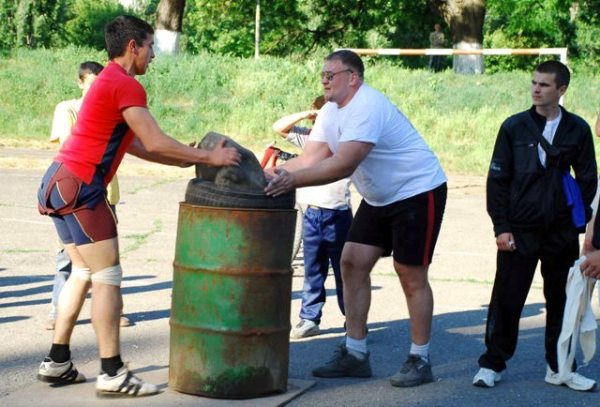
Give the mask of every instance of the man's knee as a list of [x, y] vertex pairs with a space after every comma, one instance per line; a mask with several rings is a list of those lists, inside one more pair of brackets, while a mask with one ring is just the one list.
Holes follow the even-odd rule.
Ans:
[[92, 283], [98, 283], [116, 286], [120, 287], [122, 279], [122, 269], [119, 263], [117, 265], [106, 268], [96, 272], [92, 273], [91, 278]]
[[405, 289], [416, 290], [429, 286], [428, 277], [428, 266], [414, 266], [402, 264], [394, 261], [394, 267], [399, 277], [402, 284]]

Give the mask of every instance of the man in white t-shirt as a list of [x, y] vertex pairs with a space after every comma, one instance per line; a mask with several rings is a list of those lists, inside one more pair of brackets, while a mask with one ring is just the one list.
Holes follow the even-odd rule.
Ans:
[[[341, 313], [345, 315], [340, 261], [342, 251], [353, 217], [351, 208], [350, 179], [346, 178], [330, 184], [297, 189], [297, 201], [306, 208], [304, 212], [302, 236], [303, 240], [304, 280], [301, 309], [299, 314], [300, 322], [291, 329], [290, 337], [294, 339], [304, 338], [320, 334], [320, 323], [326, 299], [325, 281], [331, 264], [335, 281], [337, 302]], [[302, 148], [306, 145], [312, 128], [298, 126], [298, 122], [306, 119], [314, 122], [320, 109], [325, 103], [323, 96], [319, 96], [312, 103], [311, 110], [290, 114], [280, 118], [272, 125], [273, 129], [291, 143]]]
[[312, 372], [317, 377], [368, 377], [372, 375], [366, 338], [366, 324], [371, 292], [369, 274], [379, 258], [393, 253], [394, 267], [404, 291], [410, 315], [412, 342], [407, 360], [391, 379], [392, 385], [400, 387], [417, 386], [434, 380], [429, 359], [429, 346], [433, 307], [433, 297], [427, 274], [441, 225], [446, 199], [446, 177], [436, 157], [409, 121], [387, 97], [363, 83], [364, 66], [360, 57], [351, 51], [341, 49], [326, 57], [321, 77], [326, 103], [320, 111], [306, 146], [300, 156], [275, 169], [270, 175], [274, 177], [266, 188], [266, 193], [275, 196], [298, 187], [326, 184], [349, 176], [363, 199], [356, 213], [342, 255], [342, 274], [347, 327], [346, 342], [336, 350], [332, 359]]

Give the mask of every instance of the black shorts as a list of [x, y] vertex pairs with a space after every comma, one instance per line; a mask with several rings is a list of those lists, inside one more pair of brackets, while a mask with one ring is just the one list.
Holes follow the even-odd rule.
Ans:
[[380, 247], [384, 249], [383, 256], [389, 256], [393, 251], [393, 257], [396, 262], [407, 265], [421, 265], [425, 266], [431, 263], [434, 250], [441, 226], [447, 195], [447, 185], [445, 183], [430, 191], [380, 207], [373, 206], [362, 200], [351, 227], [347, 241]]

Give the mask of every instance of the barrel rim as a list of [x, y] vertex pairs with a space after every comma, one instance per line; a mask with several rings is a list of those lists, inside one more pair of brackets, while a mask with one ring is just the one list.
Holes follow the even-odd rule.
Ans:
[[179, 204], [181, 206], [197, 207], [199, 208], [222, 211], [223, 210], [235, 211], [252, 212], [298, 212], [297, 208], [283, 209], [256, 208], [248, 208], [226, 207], [205, 206], [201, 205], [193, 204], [184, 201], [180, 201]]

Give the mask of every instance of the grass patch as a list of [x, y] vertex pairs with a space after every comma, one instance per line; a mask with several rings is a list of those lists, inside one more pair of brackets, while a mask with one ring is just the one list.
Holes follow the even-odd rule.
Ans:
[[136, 194], [141, 191], [150, 190], [156, 187], [173, 182], [179, 179], [180, 178], [174, 177], [169, 177], [167, 178], [162, 178], [153, 182], [149, 184], [144, 185], [140, 185], [137, 187], [130, 190], [127, 190], [127, 195], [132, 195]]
[[[229, 135], [261, 156], [264, 146], [277, 139], [280, 145], [289, 148], [271, 129], [271, 124], [282, 115], [305, 109], [315, 96], [322, 93], [319, 78], [322, 62], [319, 57], [302, 61], [264, 56], [259, 61], [203, 53], [198, 55], [160, 56], [152, 64], [147, 74], [138, 78], [147, 89], [150, 109], [166, 132], [185, 143], [202, 138], [205, 133], [212, 130]], [[458, 75], [449, 70], [437, 74], [422, 70], [409, 70], [390, 64], [388, 58], [368, 58], [365, 76], [368, 84], [385, 93], [410, 119], [439, 157], [445, 169], [452, 173], [482, 174], [486, 171], [498, 128], [505, 118], [530, 106], [529, 88], [530, 72], [517, 72], [476, 75]], [[54, 105], [63, 99], [77, 97], [80, 90], [76, 87], [76, 68], [81, 61], [91, 59], [106, 63], [104, 53], [82, 48], [68, 48], [55, 50], [19, 50], [0, 56], [0, 146], [32, 146], [46, 148]], [[600, 101], [600, 82], [596, 74], [575, 73], [565, 99], [565, 106], [593, 124]]]
[[125, 247], [120, 253], [120, 258], [126, 258], [128, 253], [132, 252], [138, 249], [145, 244], [150, 237], [156, 233], [162, 231], [162, 221], [158, 220], [155, 220], [150, 230], [145, 233], [125, 235], [124, 234], [123, 239], [130, 239], [133, 241]]
[[40, 253], [44, 253], [48, 252], [46, 250], [34, 249], [3, 249], [5, 250], [0, 250], [0, 253], [11, 254], [23, 254]]

